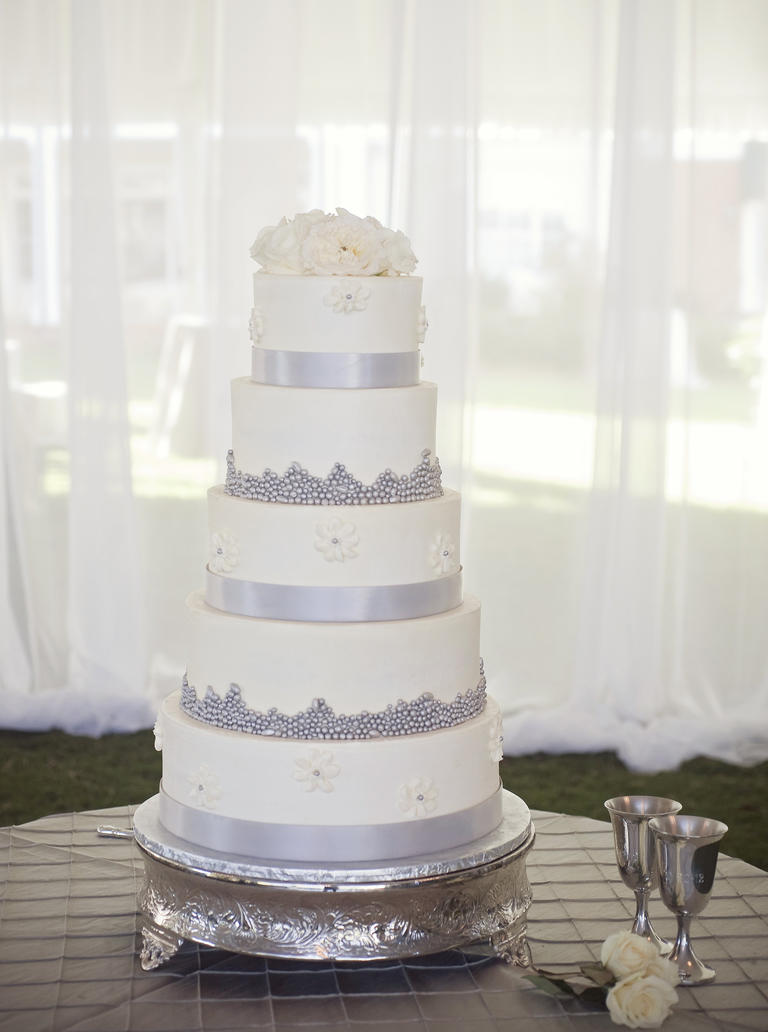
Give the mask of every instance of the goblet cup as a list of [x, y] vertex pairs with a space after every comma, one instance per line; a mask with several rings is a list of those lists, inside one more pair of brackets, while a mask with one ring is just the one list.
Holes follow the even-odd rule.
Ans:
[[651, 892], [658, 884], [654, 839], [649, 827], [651, 819], [658, 816], [676, 814], [682, 808], [682, 804], [673, 799], [651, 796], [634, 795], [608, 799], [604, 805], [609, 812], [613, 829], [617, 865], [624, 884], [634, 891], [636, 899], [636, 914], [631, 931], [649, 940], [662, 952], [668, 951], [671, 944], [656, 934], [648, 914], [648, 900]]
[[676, 964], [681, 985], [709, 983], [715, 978], [715, 971], [701, 962], [695, 954], [690, 939], [690, 921], [692, 916], [701, 912], [709, 900], [715, 875], [718, 853], [717, 844], [729, 828], [723, 823], [713, 819], [678, 814], [654, 817], [649, 824], [655, 840], [661, 898], [665, 905], [677, 915], [678, 929], [676, 940], [667, 959]]

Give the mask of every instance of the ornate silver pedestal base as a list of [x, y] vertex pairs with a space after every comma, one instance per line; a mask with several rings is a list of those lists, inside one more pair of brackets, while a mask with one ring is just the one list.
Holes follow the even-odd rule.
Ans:
[[135, 812], [134, 835], [145, 856], [145, 876], [137, 900], [145, 919], [141, 965], [148, 970], [166, 962], [187, 939], [241, 953], [288, 958], [355, 961], [414, 956], [458, 947], [495, 953], [512, 963], [527, 965], [530, 961], [526, 937], [526, 913], [532, 899], [524, 862], [535, 838], [528, 808], [519, 798], [505, 791], [503, 823], [490, 835], [467, 845], [435, 855], [407, 859], [386, 867], [367, 864], [337, 864], [318, 867], [294, 862], [282, 867], [207, 850], [171, 836], [158, 820], [157, 796], [147, 801]]

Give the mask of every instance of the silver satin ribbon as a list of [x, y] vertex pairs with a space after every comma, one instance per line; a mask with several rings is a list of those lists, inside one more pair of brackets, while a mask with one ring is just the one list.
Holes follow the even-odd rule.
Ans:
[[263, 859], [330, 862], [384, 860], [434, 853], [470, 842], [492, 831], [502, 820], [502, 787], [486, 800], [457, 813], [400, 822], [374, 825], [340, 825], [282, 824], [250, 821], [224, 816], [178, 803], [164, 792], [161, 785], [159, 800], [159, 814], [162, 824], [175, 835], [190, 842], [206, 845], [218, 851]]
[[420, 351], [393, 353], [319, 353], [266, 349], [252, 346], [252, 379], [257, 382], [279, 386], [327, 388], [376, 388], [410, 386], [419, 384], [421, 356]]
[[241, 615], [271, 619], [316, 622], [370, 622], [406, 619], [437, 614], [459, 606], [462, 601], [462, 570], [431, 581], [397, 585], [371, 586], [297, 586], [238, 580], [219, 575], [206, 568], [206, 602], [217, 609]]

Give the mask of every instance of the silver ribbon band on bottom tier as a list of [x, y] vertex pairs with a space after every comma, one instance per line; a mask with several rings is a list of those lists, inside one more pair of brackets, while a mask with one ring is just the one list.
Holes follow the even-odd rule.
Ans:
[[268, 349], [253, 346], [251, 379], [269, 385], [317, 388], [340, 388], [344, 389], [397, 387], [417, 385], [420, 380], [421, 354], [418, 350], [395, 353], [367, 353], [327, 352], [321, 353]]
[[372, 622], [415, 618], [444, 612], [459, 606], [462, 601], [462, 570], [429, 581], [398, 585], [370, 586], [305, 586], [274, 584], [228, 578], [206, 568], [206, 602], [216, 609], [235, 614], [261, 618], [315, 622]]
[[488, 834], [501, 822], [503, 798], [501, 785], [492, 796], [478, 804], [456, 813], [377, 825], [338, 825], [284, 824], [251, 821], [225, 816], [179, 803], [164, 792], [161, 785], [159, 800], [159, 816], [162, 823], [171, 833], [190, 842], [206, 844], [223, 853], [270, 859], [327, 862], [386, 860], [437, 852], [465, 844]]

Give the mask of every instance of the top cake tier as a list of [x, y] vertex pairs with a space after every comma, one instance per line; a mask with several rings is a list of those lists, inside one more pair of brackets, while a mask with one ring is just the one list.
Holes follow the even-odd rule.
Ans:
[[253, 278], [254, 306], [251, 313], [252, 379], [262, 384], [307, 388], [378, 388], [416, 386], [421, 378], [419, 344], [423, 342], [427, 323], [421, 300], [422, 279], [410, 275], [417, 261], [406, 238], [369, 217], [361, 219], [340, 208], [334, 216], [317, 211], [300, 214], [261, 231], [250, 252], [262, 268]]

